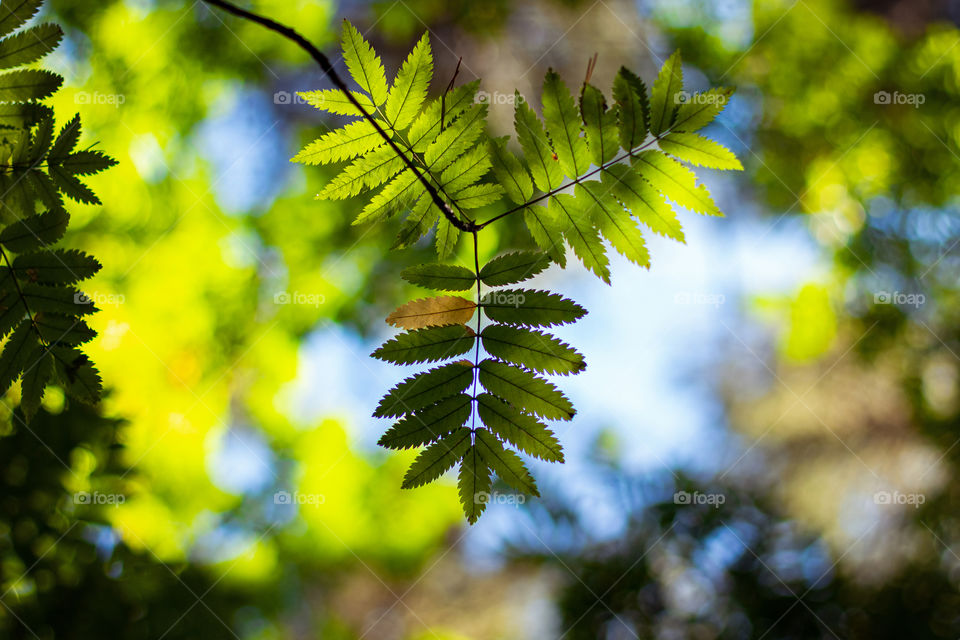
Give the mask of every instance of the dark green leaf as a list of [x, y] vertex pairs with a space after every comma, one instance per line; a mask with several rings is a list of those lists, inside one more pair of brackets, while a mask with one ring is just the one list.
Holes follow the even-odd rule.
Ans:
[[460, 461], [471, 445], [471, 430], [463, 428], [447, 435], [428, 447], [418, 455], [405, 475], [401, 487], [407, 489], [422, 486], [438, 478]]
[[536, 484], [523, 462], [515, 453], [504, 448], [499, 440], [487, 431], [481, 429], [476, 431], [476, 440], [475, 445], [479, 451], [482, 458], [503, 481], [513, 488], [524, 493], [539, 496]]
[[410, 414], [399, 421], [384, 434], [378, 442], [380, 446], [393, 449], [405, 449], [424, 445], [450, 433], [464, 425], [472, 413], [472, 398], [464, 393], [446, 399], [415, 413]]
[[408, 364], [438, 361], [464, 354], [474, 346], [475, 335], [473, 331], [462, 325], [450, 325], [417, 330], [404, 333], [388, 341], [373, 353], [373, 357], [398, 364]]
[[503, 360], [523, 366], [540, 372], [564, 374], [577, 373], [583, 370], [586, 365], [582, 355], [565, 343], [556, 338], [537, 331], [501, 325], [490, 325], [482, 331], [483, 346], [488, 353]]
[[482, 267], [480, 271], [480, 278], [483, 283], [490, 286], [497, 286], [517, 283], [533, 277], [547, 268], [550, 263], [549, 257], [542, 253], [529, 251], [520, 251], [503, 255], [493, 259]]
[[571, 420], [576, 413], [574, 407], [564, 394], [558, 390], [556, 386], [530, 372], [511, 365], [486, 358], [478, 365], [479, 381], [487, 391], [503, 399], [518, 408], [548, 419]]
[[398, 384], [383, 397], [373, 415], [375, 417], [398, 417], [406, 413], [419, 410], [447, 397], [464, 391], [474, 379], [473, 362], [466, 360], [462, 360], [438, 367], [411, 377]]
[[576, 303], [557, 294], [537, 290], [505, 289], [488, 292], [481, 300], [481, 306], [487, 316], [492, 320], [505, 324], [528, 326], [550, 326], [574, 322], [586, 314], [586, 310]]
[[551, 462], [564, 462], [562, 448], [554, 435], [547, 427], [534, 417], [523, 413], [490, 394], [479, 394], [478, 399], [478, 414], [482, 421], [491, 431], [523, 452]]

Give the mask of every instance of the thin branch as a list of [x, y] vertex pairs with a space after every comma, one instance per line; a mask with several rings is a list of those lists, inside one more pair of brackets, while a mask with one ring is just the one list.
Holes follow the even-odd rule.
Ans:
[[621, 155], [578, 177], [538, 196], [520, 205], [501, 213], [486, 221], [477, 225], [478, 230], [483, 228], [496, 221], [513, 213], [524, 210], [531, 205], [553, 196], [562, 191], [578, 184], [620, 162], [649, 147], [660, 139], [668, 131], [657, 137], [655, 137], [636, 148], [630, 150]]
[[274, 21], [236, 6], [223, 0], [203, 0], [208, 4], [218, 7], [236, 16], [258, 24], [292, 41], [311, 56], [333, 83], [372, 126], [398, 156], [402, 158], [409, 169], [421, 183], [436, 205], [453, 226], [464, 232], [474, 232], [477, 228], [476, 223], [460, 220], [427, 179], [418, 169], [413, 161], [402, 151], [371, 114], [367, 113], [337, 73], [327, 57], [311, 43], [294, 30]]

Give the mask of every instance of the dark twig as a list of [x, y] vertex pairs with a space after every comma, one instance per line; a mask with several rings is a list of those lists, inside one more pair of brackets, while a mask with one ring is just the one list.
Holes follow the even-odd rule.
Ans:
[[208, 4], [218, 7], [236, 16], [258, 24], [292, 41], [311, 56], [333, 83], [372, 126], [398, 156], [402, 158], [409, 169], [422, 184], [436, 205], [453, 226], [464, 232], [474, 232], [477, 227], [475, 223], [461, 220], [454, 212], [428, 180], [418, 169], [413, 161], [399, 147], [392, 138], [380, 125], [371, 114], [367, 113], [337, 73], [327, 57], [311, 43], [294, 30], [272, 20], [243, 9], [223, 0], [203, 0]]

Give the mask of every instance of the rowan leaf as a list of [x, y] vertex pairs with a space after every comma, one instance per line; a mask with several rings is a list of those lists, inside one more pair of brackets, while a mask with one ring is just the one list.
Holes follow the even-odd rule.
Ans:
[[730, 150], [711, 140], [694, 133], [673, 132], [665, 136], [660, 140], [659, 145], [664, 152], [684, 161], [700, 166], [721, 170], [743, 170], [743, 166], [737, 158]]
[[471, 446], [463, 456], [459, 474], [458, 492], [467, 522], [473, 525], [485, 510], [491, 491], [492, 481], [489, 467], [480, 454], [477, 446]]
[[574, 302], [560, 295], [544, 291], [520, 289], [501, 289], [487, 294], [480, 300], [485, 316], [496, 322], [513, 325], [546, 327], [574, 322], [586, 314], [586, 310]]
[[441, 366], [408, 378], [391, 389], [381, 400], [373, 415], [375, 417], [398, 417], [406, 413], [417, 411], [448, 397], [463, 392], [474, 380], [474, 363], [466, 359]]
[[474, 346], [475, 336], [473, 331], [461, 324], [415, 330], [401, 334], [385, 343], [372, 354], [375, 358], [399, 364], [409, 364], [440, 361], [464, 354]]
[[433, 263], [435, 264], [423, 264], [407, 268], [400, 273], [401, 277], [411, 283], [423, 287], [441, 291], [466, 291], [476, 286], [476, 276], [472, 271], [464, 267]]
[[539, 496], [536, 484], [523, 462], [515, 453], [503, 447], [502, 443], [494, 436], [485, 430], [477, 430], [475, 444], [482, 458], [496, 474], [500, 479], [513, 488], [523, 493], [535, 496]]
[[349, 21], [344, 20], [343, 31], [341, 41], [344, 53], [344, 59], [352, 76], [361, 89], [371, 96], [375, 106], [380, 106], [387, 100], [388, 94], [385, 72], [381, 60], [375, 53], [372, 47]]
[[554, 337], [535, 330], [518, 328], [504, 325], [490, 325], [483, 329], [481, 335], [484, 349], [494, 357], [537, 371], [545, 373], [568, 374], [581, 372], [586, 365], [582, 355], [565, 343]]
[[547, 73], [544, 83], [542, 97], [544, 121], [560, 166], [565, 176], [575, 178], [585, 173], [590, 164], [585, 141], [581, 136], [580, 119], [572, 96], [558, 74], [551, 69]]
[[477, 305], [473, 301], [457, 296], [439, 296], [415, 300], [400, 306], [385, 319], [387, 323], [399, 328], [408, 329], [419, 329], [427, 327], [460, 324], [464, 324], [472, 318]]
[[564, 462], [562, 449], [554, 434], [542, 423], [533, 416], [521, 412], [491, 394], [486, 393], [478, 395], [478, 415], [483, 423], [494, 433], [520, 450], [526, 453], [550, 462]]
[[444, 436], [421, 452], [414, 461], [406, 473], [401, 486], [405, 489], [415, 488], [434, 481], [459, 462], [470, 447], [471, 431], [462, 427]]
[[518, 283], [533, 277], [547, 268], [550, 263], [549, 257], [542, 253], [529, 251], [518, 251], [499, 256], [490, 261], [481, 268], [479, 275], [481, 281], [485, 284], [491, 286], [498, 286]]
[[551, 383], [528, 371], [509, 364], [486, 358], [478, 366], [479, 382], [487, 391], [520, 409], [547, 419], [568, 420], [572, 419], [576, 412], [570, 400]]
[[433, 60], [428, 36], [425, 32], [399, 70], [393, 86], [389, 91], [385, 107], [385, 116], [395, 129], [404, 130], [419, 112], [426, 98], [428, 87], [433, 74]]
[[676, 114], [680, 93], [683, 89], [682, 63], [680, 53], [676, 50], [667, 60], [661, 69], [653, 86], [651, 94], [649, 124], [650, 131], [654, 136], [658, 135], [670, 127]]
[[393, 449], [405, 449], [425, 445], [451, 433], [464, 425], [471, 415], [473, 398], [462, 393], [444, 399], [419, 411], [407, 415], [399, 421], [382, 436], [378, 443], [382, 447]]

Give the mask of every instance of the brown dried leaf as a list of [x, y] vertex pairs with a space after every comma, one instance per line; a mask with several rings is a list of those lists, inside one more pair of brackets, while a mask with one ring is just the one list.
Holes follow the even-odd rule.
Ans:
[[413, 301], [400, 306], [386, 318], [386, 322], [396, 327], [411, 330], [428, 327], [458, 324], [464, 324], [471, 319], [477, 306], [474, 302], [458, 296], [438, 296]]

